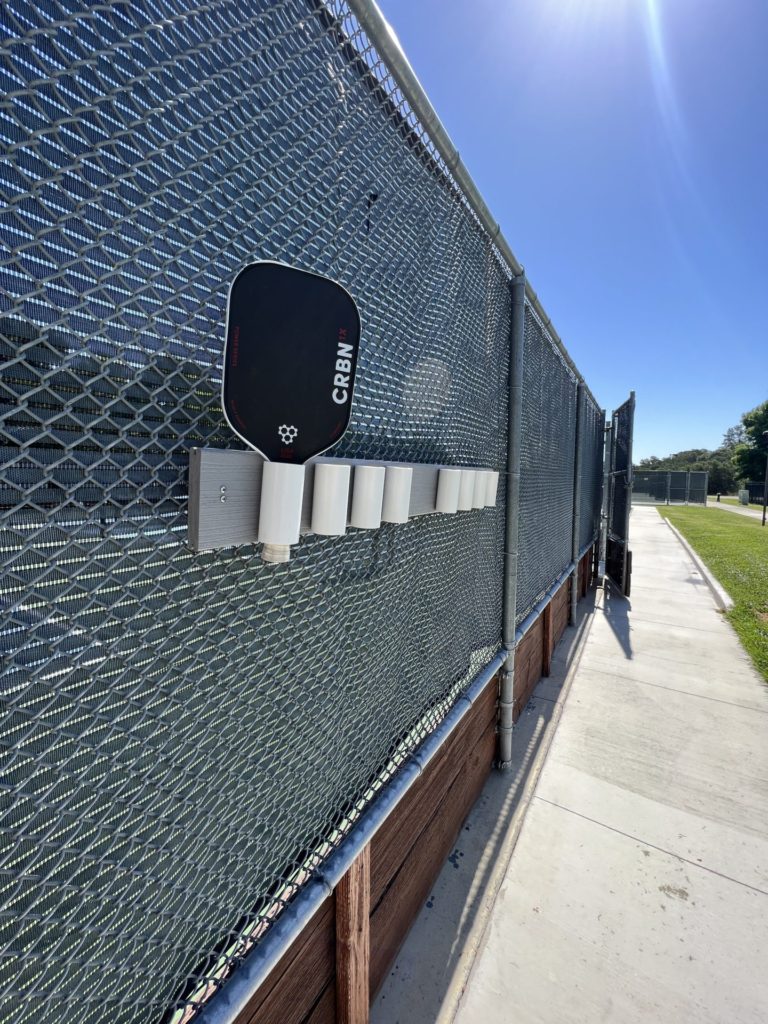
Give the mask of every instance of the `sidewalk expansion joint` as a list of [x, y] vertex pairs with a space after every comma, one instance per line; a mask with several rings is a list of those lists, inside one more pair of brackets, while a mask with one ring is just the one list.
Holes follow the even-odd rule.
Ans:
[[[671, 665], [681, 665], [695, 669], [700, 668], [704, 670], [711, 668], [712, 662], [704, 656], [703, 660], [693, 659], [687, 654], [680, 658], [674, 658], [643, 650], [641, 659], [659, 661]], [[590, 641], [593, 646], [612, 652], [616, 650], [616, 641], [604, 642], [597, 638], [591, 637]], [[740, 658], [730, 658], [730, 664], [741, 664], [754, 668], [747, 654], [742, 649]], [[628, 656], [625, 660], [632, 661], [637, 659]]]
[[589, 816], [551, 800], [534, 794], [532, 799], [537, 800], [592, 823], [607, 830], [665, 854], [673, 858], [755, 892], [764, 896], [768, 897], [768, 891], [762, 889], [723, 873], [700, 862], [691, 860], [675, 852], [645, 840], [640, 837], [616, 828]]
[[[711, 634], [713, 628], [709, 627], [697, 627], [681, 623], [665, 621], [647, 617], [630, 610], [629, 614], [632, 621], [636, 621], [658, 625], [670, 628], [682, 629], [688, 632], [702, 632]], [[723, 621], [723, 613], [714, 608], [710, 603], [710, 608], [718, 617], [718, 621]]]
[[601, 675], [606, 675], [631, 682], [662, 689], [700, 699], [716, 702], [741, 709], [764, 714], [768, 714], [768, 707], [762, 708], [746, 705], [678, 688], [656, 683], [615, 672], [592, 667], [591, 671]]

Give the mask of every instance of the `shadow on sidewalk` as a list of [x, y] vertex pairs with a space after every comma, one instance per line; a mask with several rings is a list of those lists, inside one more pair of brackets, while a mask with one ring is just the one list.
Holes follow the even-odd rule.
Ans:
[[630, 633], [631, 633], [630, 616], [632, 606], [630, 600], [619, 593], [618, 589], [606, 582], [604, 593], [604, 601], [603, 612], [608, 623], [619, 643], [626, 658], [631, 660], [633, 656]]
[[538, 772], [532, 772], [543, 743], [547, 740], [558, 701], [569, 670], [595, 610], [596, 592], [593, 587], [580, 603], [577, 627], [568, 627], [555, 650], [550, 677], [541, 679], [514, 728], [512, 768], [506, 773], [493, 772], [466, 821], [422, 911], [413, 926], [372, 1007], [371, 1024], [425, 1024], [449, 1018], [466, 981], [490, 909], [493, 905], [521, 824], [520, 806], [537, 782]]

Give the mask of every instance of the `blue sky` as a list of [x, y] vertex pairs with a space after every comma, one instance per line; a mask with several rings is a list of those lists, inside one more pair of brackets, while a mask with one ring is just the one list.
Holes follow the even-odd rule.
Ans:
[[379, 0], [422, 84], [558, 330], [599, 401], [611, 409], [633, 388], [637, 391], [635, 459], [695, 447], [717, 447], [726, 428], [768, 394], [768, 0], [424, 0]]

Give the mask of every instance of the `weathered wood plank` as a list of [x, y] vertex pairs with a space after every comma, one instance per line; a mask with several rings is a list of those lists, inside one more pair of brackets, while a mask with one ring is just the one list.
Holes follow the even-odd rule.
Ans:
[[336, 886], [336, 1015], [338, 1024], [368, 1024], [370, 1000], [369, 994], [370, 954], [370, 876], [371, 848], [368, 842]]
[[438, 874], [451, 850], [466, 817], [478, 797], [491, 770], [496, 748], [495, 728], [491, 725], [467, 758], [461, 771], [437, 808], [428, 826], [422, 834], [371, 918], [372, 951], [371, 966], [371, 995], [375, 996], [411, 925], [422, 907]]
[[552, 638], [551, 636], [552, 650], [555, 647], [568, 624], [570, 608], [570, 586], [575, 585], [572, 578], [569, 578], [561, 587], [552, 599]]
[[548, 677], [551, 672], [551, 664], [553, 649], [553, 600], [547, 604], [542, 614], [543, 626], [543, 642], [542, 675]]
[[335, 899], [329, 896], [319, 908], [306, 927], [282, 957], [248, 1004], [236, 1019], [235, 1024], [271, 1024], [277, 1020], [282, 1024], [302, 1024], [327, 985], [333, 980], [335, 963]]
[[433, 815], [434, 809], [441, 800], [462, 768], [467, 755], [496, 718], [498, 679], [493, 678], [460, 724], [389, 818], [382, 825], [372, 840], [371, 849], [371, 906], [375, 910], [385, 891]]
[[[326, 987], [309, 1015], [305, 1019], [303, 1024], [336, 1024], [336, 995], [335, 980], [332, 980]], [[262, 1024], [277, 1024], [277, 1021], [269, 1021], [265, 1020]]]
[[513, 717], [516, 721], [527, 702], [535, 686], [542, 675], [543, 661], [543, 620], [541, 615], [533, 625], [520, 643], [516, 651], [515, 666], [515, 703], [513, 711]]

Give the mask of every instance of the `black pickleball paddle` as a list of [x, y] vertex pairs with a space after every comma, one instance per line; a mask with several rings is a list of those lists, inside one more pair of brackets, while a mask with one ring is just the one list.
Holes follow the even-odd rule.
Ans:
[[221, 406], [231, 427], [245, 442], [273, 462], [302, 463], [325, 451], [340, 440], [349, 425], [361, 328], [357, 306], [348, 292], [334, 280], [277, 262], [263, 261], [247, 265], [236, 277], [230, 289], [227, 312]]

